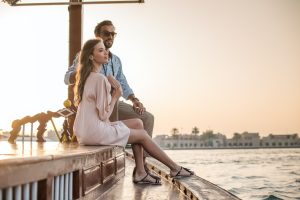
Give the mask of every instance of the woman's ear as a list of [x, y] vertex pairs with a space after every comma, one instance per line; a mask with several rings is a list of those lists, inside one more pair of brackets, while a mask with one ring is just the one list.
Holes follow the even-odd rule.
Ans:
[[90, 60], [93, 60], [93, 56], [91, 54], [89, 57]]

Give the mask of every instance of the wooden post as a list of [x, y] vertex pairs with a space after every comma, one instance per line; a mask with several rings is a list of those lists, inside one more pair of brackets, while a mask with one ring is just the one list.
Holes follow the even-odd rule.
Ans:
[[[71, 5], [68, 7], [69, 13], [69, 66], [67, 67], [71, 66], [76, 55], [80, 50], [81, 49], [82, 37], [82, 5]], [[69, 126], [68, 129], [72, 138], [73, 135], [73, 129], [74, 117], [72, 116], [68, 118], [68, 122]], [[74, 96], [73, 85], [69, 85], [68, 88], [68, 99], [72, 101], [73, 103]], [[70, 0], [70, 2], [80, 2], [83, 0]]]
[[[69, 8], [69, 67], [73, 62], [74, 58], [81, 48], [82, 38], [82, 5], [70, 5]], [[81, 0], [70, 0], [70, 2], [81, 2]]]

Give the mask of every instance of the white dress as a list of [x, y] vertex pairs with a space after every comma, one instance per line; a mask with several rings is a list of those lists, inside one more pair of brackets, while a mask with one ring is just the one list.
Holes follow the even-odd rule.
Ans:
[[91, 145], [116, 145], [124, 147], [127, 143], [130, 132], [130, 129], [121, 121], [112, 122], [108, 121], [114, 107], [109, 105], [111, 101], [111, 93], [110, 95], [111, 86], [106, 77], [99, 73], [91, 72], [85, 83], [82, 99], [78, 107], [73, 129], [76, 136], [80, 144]]

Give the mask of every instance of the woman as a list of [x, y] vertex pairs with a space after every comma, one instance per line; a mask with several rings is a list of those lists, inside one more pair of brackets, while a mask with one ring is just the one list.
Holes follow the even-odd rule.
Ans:
[[78, 108], [74, 125], [74, 131], [80, 144], [91, 145], [116, 145], [124, 147], [127, 143], [132, 144], [132, 147], [136, 165], [133, 176], [133, 183], [161, 184], [160, 179], [154, 177], [148, 174], [144, 169], [143, 156], [143, 149], [146, 149], [149, 154], [170, 168], [170, 176], [174, 178], [186, 177], [194, 174], [193, 172], [178, 165], [167, 156], [152, 140], [143, 128], [143, 122], [139, 119], [134, 119], [112, 122], [108, 121], [113, 109], [114, 105], [122, 94], [121, 87], [115, 88], [111, 91], [111, 86], [106, 77], [100, 73], [103, 64], [108, 62], [108, 54], [101, 39], [91, 39], [85, 43], [81, 51], [78, 69], [76, 76], [75, 93], [75, 104]]

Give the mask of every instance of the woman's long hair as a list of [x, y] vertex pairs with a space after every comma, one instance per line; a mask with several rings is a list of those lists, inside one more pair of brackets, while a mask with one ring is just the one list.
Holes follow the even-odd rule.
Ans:
[[80, 53], [79, 62], [77, 68], [76, 76], [76, 80], [74, 90], [74, 100], [75, 106], [78, 106], [82, 99], [85, 83], [88, 77], [92, 71], [94, 67], [93, 62], [90, 58], [90, 57], [93, 53], [95, 47], [98, 43], [102, 41], [101, 39], [91, 39], [86, 42], [83, 47]]

